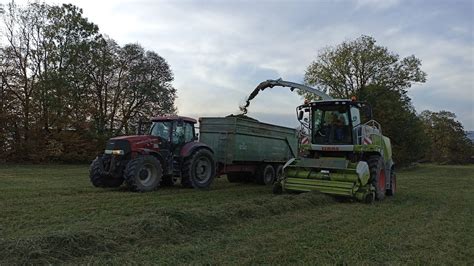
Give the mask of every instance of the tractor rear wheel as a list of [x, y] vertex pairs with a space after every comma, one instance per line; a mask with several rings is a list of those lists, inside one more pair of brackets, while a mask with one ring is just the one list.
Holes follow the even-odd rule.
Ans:
[[386, 194], [387, 196], [391, 196], [395, 195], [396, 191], [396, 175], [394, 170], [392, 167], [390, 174], [390, 188], [386, 190]]
[[89, 175], [91, 183], [96, 187], [100, 187], [104, 188], [109, 187], [118, 187], [122, 184], [124, 180], [123, 177], [114, 177], [109, 175], [104, 172], [104, 162], [102, 158], [102, 156], [97, 156], [93, 161], [90, 166], [90, 175]]
[[268, 164], [261, 166], [261, 167], [257, 173], [256, 180], [257, 183], [263, 185], [271, 185], [274, 183], [275, 179], [275, 170], [272, 165]]
[[184, 187], [204, 188], [208, 188], [211, 184], [215, 176], [216, 172], [216, 168], [212, 153], [206, 149], [200, 149], [192, 155], [185, 160], [183, 167], [183, 176], [181, 182]]
[[369, 165], [371, 182], [375, 189], [375, 199], [380, 201], [384, 199], [385, 197], [386, 188], [385, 184], [386, 180], [384, 165], [383, 160], [381, 156], [376, 155], [374, 156], [369, 157], [368, 164]]
[[162, 167], [160, 161], [154, 157], [150, 155], [146, 155], [144, 156], [139, 156], [128, 163], [124, 172], [124, 177], [127, 184], [132, 191], [143, 192], [153, 191], [159, 187], [162, 177]]

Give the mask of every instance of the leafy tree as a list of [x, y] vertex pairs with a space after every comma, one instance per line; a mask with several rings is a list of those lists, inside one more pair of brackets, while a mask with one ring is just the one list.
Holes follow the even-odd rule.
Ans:
[[[322, 90], [337, 98], [349, 98], [352, 96], [361, 96], [364, 90], [370, 85], [372, 85], [402, 92], [409, 88], [415, 82], [426, 82], [426, 73], [420, 69], [421, 61], [413, 55], [400, 59], [399, 55], [389, 51], [386, 47], [380, 46], [376, 44], [376, 40], [372, 37], [364, 35], [352, 41], [346, 41], [334, 47], [327, 47], [318, 54], [317, 59], [310, 64], [307, 69], [305, 75], [305, 82]], [[314, 95], [300, 91], [299, 93], [309, 99], [314, 99]]]
[[373, 85], [368, 85], [361, 96], [372, 106], [374, 119], [378, 121], [382, 126], [382, 130], [383, 134], [389, 136], [391, 140], [394, 160], [399, 166], [423, 159], [427, 148], [429, 145], [429, 139], [425, 136], [424, 131], [423, 123], [418, 117], [412, 105], [409, 97], [403, 92]]
[[426, 136], [429, 138], [431, 143], [426, 154], [426, 158], [431, 161], [441, 163], [465, 163], [469, 161], [473, 155], [473, 145], [467, 136], [461, 123], [455, 120], [456, 116], [454, 113], [447, 111], [434, 112], [426, 110], [419, 115], [423, 122]]

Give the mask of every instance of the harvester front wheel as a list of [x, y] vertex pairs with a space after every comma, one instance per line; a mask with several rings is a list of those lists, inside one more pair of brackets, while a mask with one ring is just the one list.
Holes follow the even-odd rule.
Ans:
[[128, 163], [124, 172], [124, 177], [127, 184], [132, 191], [143, 192], [153, 191], [159, 187], [162, 177], [163, 172], [161, 164], [159, 160], [149, 154], [144, 156], [139, 156]]
[[387, 196], [391, 196], [395, 195], [396, 191], [396, 175], [394, 169], [391, 169], [390, 176], [390, 187], [391, 188], [387, 189], [386, 194]]
[[371, 182], [375, 189], [375, 199], [380, 201], [384, 199], [386, 190], [385, 183], [386, 182], [385, 171], [382, 157], [380, 156], [371, 156], [368, 161], [368, 166], [369, 164]]
[[280, 195], [278, 194], [282, 194], [283, 190], [282, 186], [280, 182], [275, 182], [273, 185], [272, 190], [273, 194]]
[[104, 171], [104, 163], [101, 156], [97, 156], [93, 161], [90, 166], [90, 175], [89, 175], [91, 183], [96, 187], [100, 187], [104, 188], [109, 187], [119, 187], [123, 182], [124, 181], [122, 177], [113, 177], [109, 175], [107, 175]]
[[267, 164], [267, 165], [262, 166], [257, 173], [256, 180], [257, 183], [263, 185], [272, 185], [275, 181], [276, 173], [275, 175], [275, 170], [272, 165]]
[[182, 185], [185, 187], [204, 188], [208, 188], [211, 184], [216, 174], [216, 168], [212, 153], [206, 149], [200, 149], [184, 161], [183, 172]]

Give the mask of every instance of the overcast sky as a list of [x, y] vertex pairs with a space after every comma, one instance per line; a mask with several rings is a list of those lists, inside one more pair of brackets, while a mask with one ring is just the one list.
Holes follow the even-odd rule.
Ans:
[[[158, 53], [168, 61], [175, 75], [174, 85], [178, 92], [177, 107], [180, 114], [194, 117], [207, 116], [218, 116], [238, 113], [238, 107], [259, 82], [268, 79], [282, 78], [289, 81], [302, 82], [305, 70], [321, 48], [357, 38], [362, 34], [372, 36], [382, 45], [404, 57], [413, 54], [422, 60], [422, 68], [428, 75], [428, 82], [413, 86], [408, 92], [418, 112], [428, 109], [434, 111], [445, 110], [454, 111], [467, 130], [474, 130], [474, 40], [473, 33], [474, 1], [410, 1], [388, 0], [282, 1], [206, 1], [171, 1], [77, 0], [69, 2], [83, 8], [85, 17], [99, 26], [101, 32], [116, 40], [119, 44], [138, 43]], [[262, 121], [289, 126], [296, 126], [295, 107], [302, 103], [302, 99], [287, 89], [276, 88], [260, 94], [252, 103], [249, 109], [249, 115]], [[45, 2], [58, 4], [64, 1], [51, 0]]]

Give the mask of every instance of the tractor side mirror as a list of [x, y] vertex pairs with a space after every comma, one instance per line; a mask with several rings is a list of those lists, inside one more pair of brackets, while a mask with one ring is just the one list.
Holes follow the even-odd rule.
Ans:
[[300, 122], [303, 118], [304, 114], [303, 110], [300, 110], [298, 114], [298, 117], [297, 117]]
[[197, 141], [199, 138], [199, 133], [196, 133], [194, 137], [193, 136], [192, 141]]

